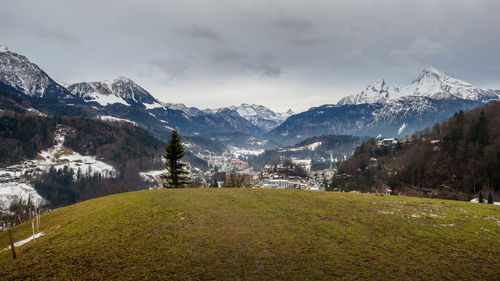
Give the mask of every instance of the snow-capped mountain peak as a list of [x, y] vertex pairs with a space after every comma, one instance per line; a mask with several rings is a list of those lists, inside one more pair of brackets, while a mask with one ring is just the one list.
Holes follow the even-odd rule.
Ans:
[[0, 43], [0, 53], [4, 52], [8, 52], [9, 51], [7, 47], [7, 46], [4, 45]]
[[390, 88], [382, 78], [378, 80], [372, 85], [367, 86], [366, 89], [357, 94], [342, 98], [337, 105], [353, 105], [367, 103], [371, 104], [376, 103], [384, 104], [404, 97], [413, 96], [429, 97], [435, 99], [460, 99], [485, 102], [491, 100], [499, 99], [499, 91], [484, 89], [475, 86], [470, 83], [455, 78], [444, 72], [432, 67], [426, 67], [420, 74], [411, 84], [403, 88], [395, 87]]
[[281, 114], [284, 116], [286, 116], [286, 118], [290, 117], [290, 116], [295, 114], [295, 112], [291, 109], [289, 109], [285, 112]]
[[493, 90], [479, 88], [465, 81], [457, 79], [446, 73], [432, 67], [428, 67], [422, 71], [418, 78], [412, 82], [409, 86], [402, 88], [400, 92], [391, 98], [396, 99], [405, 96], [422, 96], [437, 99], [461, 99], [486, 102], [494, 99], [498, 99], [497, 91]]
[[338, 102], [338, 105], [356, 104], [371, 103], [385, 103], [390, 97], [392, 93], [396, 91], [395, 89], [390, 89], [386, 83], [384, 79], [379, 79], [372, 85], [368, 85], [365, 90], [362, 91], [357, 94], [346, 97], [342, 99]]
[[26, 57], [7, 50], [9, 49], [4, 45], [0, 45], [0, 82], [1, 82], [29, 96], [36, 97], [50, 97], [65, 98], [72, 95], [62, 86], [57, 83], [52, 79], [41, 69], [35, 64], [29, 61]]
[[294, 113], [290, 110], [283, 113], [275, 112], [265, 106], [253, 104], [242, 103], [241, 105], [237, 106], [230, 106], [229, 108], [237, 112], [244, 118], [249, 121], [254, 125], [264, 130], [265, 131], [269, 131], [276, 127], [286, 120], [290, 116]]
[[103, 106], [110, 104], [117, 103], [128, 105], [141, 105], [149, 109], [151, 108], [162, 107], [162, 104], [148, 92], [129, 78], [124, 77], [120, 77], [112, 80], [107, 80], [100, 82], [82, 82], [73, 84], [67, 87], [73, 94], [88, 101], [93, 101], [98, 103]]

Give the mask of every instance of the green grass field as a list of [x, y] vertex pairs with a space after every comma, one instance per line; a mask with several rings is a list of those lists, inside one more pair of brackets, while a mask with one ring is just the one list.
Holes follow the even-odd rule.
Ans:
[[[0, 252], [0, 280], [24, 279], [38, 280], [103, 279], [159, 280], [170, 279], [221, 279], [356, 280], [500, 280], [500, 206], [463, 202], [391, 196], [286, 190], [240, 189], [179, 189], [132, 192], [99, 198], [56, 210], [42, 216], [41, 229], [46, 235], [17, 248], [18, 259], [13, 261], [10, 250]], [[31, 224], [26, 223], [13, 228], [14, 241], [20, 241], [31, 236]], [[9, 245], [7, 232], [0, 232], [0, 250]]]

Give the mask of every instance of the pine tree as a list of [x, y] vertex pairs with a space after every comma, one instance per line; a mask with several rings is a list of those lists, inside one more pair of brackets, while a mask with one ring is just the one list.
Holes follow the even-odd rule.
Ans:
[[188, 177], [186, 176], [188, 173], [185, 169], [185, 164], [179, 161], [183, 158], [184, 154], [185, 155], [181, 139], [176, 129], [174, 129], [171, 134], [170, 139], [165, 149], [166, 168], [170, 173], [162, 178], [166, 181], [163, 186], [166, 188], [179, 188], [189, 183]]
[[483, 200], [484, 202], [484, 198], [482, 192], [479, 193], [479, 199], [478, 197], [479, 203], [484, 203]]
[[490, 192], [488, 196], [487, 203], [489, 204], [493, 204], [493, 200], [491, 192]]

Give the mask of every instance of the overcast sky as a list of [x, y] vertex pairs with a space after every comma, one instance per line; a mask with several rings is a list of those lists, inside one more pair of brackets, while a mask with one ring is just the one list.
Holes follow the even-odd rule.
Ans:
[[191, 106], [214, 108], [247, 102], [266, 105], [275, 110], [291, 109], [298, 111], [323, 104], [336, 102], [342, 97], [359, 91], [379, 78], [385, 78], [389, 85], [407, 85], [427, 66], [431, 66], [481, 87], [500, 89], [500, 0], [432, 0], [310, 1], [250, 0], [246, 1], [188, 0], [167, 1], [161, 0], [124, 1], [90, 0], [81, 1], [59, 0], [0, 0], [0, 43], [7, 45], [10, 50], [24, 55], [44, 69], [53, 78], [70, 82], [107, 80], [120, 76], [130, 77], [160, 100], [167, 102], [181, 102]]

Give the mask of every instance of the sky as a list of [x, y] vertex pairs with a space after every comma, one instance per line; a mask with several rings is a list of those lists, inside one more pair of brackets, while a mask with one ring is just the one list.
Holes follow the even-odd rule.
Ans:
[[500, 0], [407, 0], [336, 1], [228, 0], [147, 0], [137, 1], [115, 0], [89, 0], [83, 1], [61, 0], [0, 0], [0, 43], [8, 46], [11, 51], [24, 55], [43, 69], [53, 78], [67, 82], [96, 81], [113, 79], [119, 76], [129, 77], [163, 102], [178, 102], [202, 108], [215, 108], [243, 103], [261, 104], [280, 112], [290, 108], [297, 112], [319, 105], [335, 103], [343, 97], [359, 91], [383, 77], [389, 85], [406, 86], [426, 67], [432, 66], [453, 76], [484, 88], [500, 89]]

